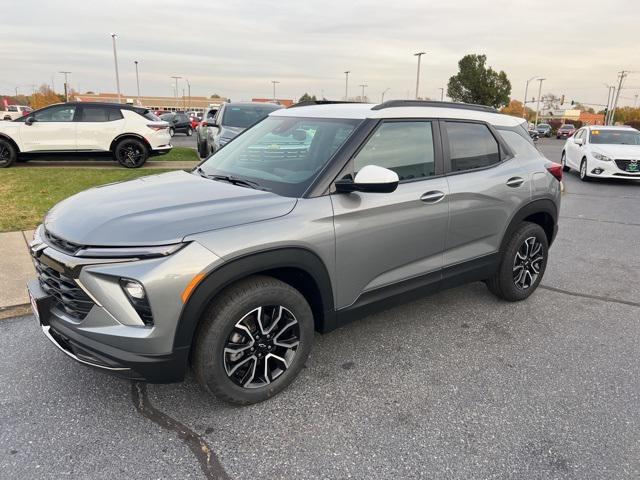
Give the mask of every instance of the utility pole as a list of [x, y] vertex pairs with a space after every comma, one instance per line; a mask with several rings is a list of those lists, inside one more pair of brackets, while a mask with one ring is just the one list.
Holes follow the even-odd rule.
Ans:
[[191, 110], [191, 102], [190, 83], [188, 79], [189, 78], [185, 78], [187, 85], [188, 94], [188, 98], [187, 109], [190, 110]]
[[183, 77], [177, 76], [171, 76], [170, 78], [174, 79], [175, 84], [174, 85], [175, 101], [176, 109], [177, 111], [179, 107], [178, 98], [178, 80], [182, 78]]
[[384, 97], [386, 92], [390, 90], [390, 87], [388, 87], [382, 92], [381, 97], [381, 103], [385, 102], [384, 101]]
[[366, 84], [361, 84], [359, 85], [362, 89], [361, 101], [364, 102], [365, 100], [365, 87], [369, 86]]
[[617, 90], [612, 108], [610, 120], [609, 124], [614, 124], [615, 120], [615, 114], [617, 107], [620, 94], [624, 80], [629, 72], [624, 70], [619, 72], [619, 81]]
[[122, 103], [121, 100], [121, 96], [119, 76], [118, 65], [117, 55], [116, 42], [117, 34], [115, 33], [111, 33], [111, 37], [112, 37], [114, 57], [115, 69], [117, 89], [118, 103]]
[[416, 87], [415, 98], [418, 99], [419, 97], [419, 90], [420, 72], [421, 56], [427, 53], [425, 52], [418, 52], [413, 55], [418, 57], [417, 70], [416, 83]]
[[535, 76], [526, 81], [526, 84], [524, 97], [523, 104], [523, 118], [526, 118], [526, 105], [527, 101], [528, 87], [529, 83], [539, 77]]
[[634, 108], [633, 106], [634, 110], [637, 106], [637, 103], [639, 95], [637, 93], [634, 97]]
[[441, 87], [439, 89], [441, 92], [441, 100], [439, 101], [443, 102], [444, 100], [444, 89], [445, 88]]
[[345, 101], [348, 101], [348, 78], [350, 71], [346, 71], [344, 72], [346, 77], [345, 82]]
[[140, 63], [136, 60], [135, 62], [134, 60], [136, 75], [137, 91], [138, 103], [140, 103], [140, 86], [139, 82], [138, 63]]
[[536, 110], [535, 123], [535, 127], [537, 127], [538, 123], [539, 114], [540, 102], [541, 94], [542, 82], [546, 79], [544, 78], [540, 78], [538, 79], [539, 83], [539, 88], [537, 102]]
[[604, 125], [608, 125], [609, 117], [610, 117], [611, 105], [613, 99], [613, 95], [615, 92], [615, 88], [617, 88], [613, 85], [609, 85], [603, 82], [603, 85], [607, 87], [608, 89], [608, 94], [606, 108], [606, 112], [604, 121]]
[[273, 86], [273, 101], [274, 103], [277, 101], [276, 96], [276, 84], [280, 83], [281, 82], [273, 80], [271, 82]]
[[68, 74], [73, 73], [69, 71], [61, 71], [58, 73], [64, 74], [65, 79], [64, 84], [65, 102], [67, 102], [69, 101], [68, 92]]

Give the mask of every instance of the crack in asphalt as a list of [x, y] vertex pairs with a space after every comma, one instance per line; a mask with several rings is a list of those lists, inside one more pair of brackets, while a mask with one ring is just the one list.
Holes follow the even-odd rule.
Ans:
[[181, 440], [188, 446], [198, 461], [205, 477], [209, 480], [230, 480], [230, 478], [222, 466], [219, 460], [205, 440], [199, 435], [180, 422], [154, 407], [151, 403], [148, 397], [146, 384], [139, 382], [132, 382], [132, 401], [137, 411], [142, 415], [164, 429], [176, 433]]
[[554, 287], [543, 285], [539, 285], [539, 288], [545, 289], [551, 291], [572, 296], [591, 299], [598, 300], [610, 303], [614, 303], [626, 305], [640, 308], [640, 303], [619, 299], [608, 297], [575, 292]]
[[601, 223], [605, 223], [622, 225], [631, 226], [640, 226], [640, 223], [629, 222], [625, 222], [610, 220], [604, 220], [587, 217], [577, 216], [579, 217], [561, 215], [559, 219], [563, 219], [582, 220], [596, 222]]

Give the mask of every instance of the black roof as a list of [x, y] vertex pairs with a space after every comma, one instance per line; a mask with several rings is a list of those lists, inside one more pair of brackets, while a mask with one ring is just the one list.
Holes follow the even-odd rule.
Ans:
[[454, 102], [435, 101], [423, 100], [391, 100], [377, 105], [372, 108], [372, 110], [380, 110], [388, 108], [401, 107], [430, 107], [451, 108], [480, 111], [492, 113], [498, 113], [495, 108], [488, 106], [473, 104]]

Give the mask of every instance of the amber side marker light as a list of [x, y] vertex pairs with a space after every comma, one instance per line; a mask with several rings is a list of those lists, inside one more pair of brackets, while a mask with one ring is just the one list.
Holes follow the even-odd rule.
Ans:
[[184, 304], [186, 303], [193, 291], [202, 280], [204, 279], [205, 275], [204, 273], [200, 273], [195, 275], [186, 287], [182, 293], [181, 298]]

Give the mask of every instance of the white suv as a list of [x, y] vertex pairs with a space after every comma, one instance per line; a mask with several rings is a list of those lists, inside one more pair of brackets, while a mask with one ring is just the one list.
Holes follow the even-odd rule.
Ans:
[[144, 108], [118, 104], [78, 102], [52, 105], [10, 122], [0, 123], [0, 167], [9, 167], [18, 159], [39, 154], [66, 153], [110, 153], [123, 167], [134, 168], [142, 166], [150, 155], [165, 154], [173, 148], [170, 142], [169, 125]]
[[561, 161], [564, 171], [568, 171], [572, 168], [578, 170], [582, 181], [587, 181], [593, 178], [633, 178], [640, 179], [640, 132], [632, 127], [624, 126], [588, 126], [580, 129], [571, 137], [567, 139], [562, 152]]

